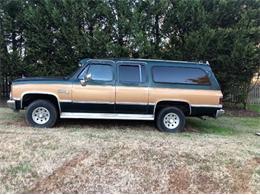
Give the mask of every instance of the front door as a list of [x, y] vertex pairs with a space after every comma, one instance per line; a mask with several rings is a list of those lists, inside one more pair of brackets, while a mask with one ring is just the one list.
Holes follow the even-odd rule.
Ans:
[[[96, 61], [92, 63], [90, 62], [80, 74], [75, 82], [73, 86], [72, 92], [73, 102], [71, 109], [71, 111], [75, 112], [98, 113], [114, 113], [115, 105], [115, 63], [108, 61]], [[84, 79], [85, 75], [91, 75], [90, 79], [87, 81], [85, 86], [81, 84], [80, 80]]]
[[135, 114], [148, 114], [148, 82], [147, 71], [145, 67], [145, 63], [121, 61], [117, 63], [117, 70], [116, 93], [116, 102], [115, 111], [116, 113]]

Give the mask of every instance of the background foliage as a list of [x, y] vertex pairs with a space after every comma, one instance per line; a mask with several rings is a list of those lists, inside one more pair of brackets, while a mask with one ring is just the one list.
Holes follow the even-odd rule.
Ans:
[[197, 61], [204, 61], [208, 60], [221, 83], [225, 98], [228, 99], [230, 94], [235, 92], [237, 101], [245, 103], [253, 74], [259, 70], [260, 28], [260, 0], [149, 0], [145, 1], [135, 0], [26, 0], [1, 0], [0, 5], [0, 73], [2, 77], [7, 75], [12, 78], [19, 77], [23, 74], [33, 76], [59, 76], [68, 74], [76, 68], [79, 60], [83, 58], [130, 57], [167, 59]]

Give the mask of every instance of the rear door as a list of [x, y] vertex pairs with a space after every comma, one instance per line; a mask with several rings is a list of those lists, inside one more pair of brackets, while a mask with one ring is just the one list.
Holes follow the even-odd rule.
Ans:
[[121, 61], [117, 63], [116, 67], [117, 69], [116, 92], [116, 96], [115, 111], [116, 113], [135, 114], [148, 114], [148, 79], [146, 67], [146, 63], [141, 62]]

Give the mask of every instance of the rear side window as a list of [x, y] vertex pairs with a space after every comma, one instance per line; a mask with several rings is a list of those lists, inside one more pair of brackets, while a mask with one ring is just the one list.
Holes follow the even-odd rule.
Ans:
[[171, 67], [166, 67], [162, 66], [162, 67], [157, 66], [152, 69], [153, 76], [153, 80], [156, 82], [165, 83], [172, 83], [185, 84], [204, 85], [210, 85], [210, 82], [206, 72], [201, 69], [197, 68]]
[[145, 82], [146, 78], [145, 71], [144, 72], [144, 67], [141, 65], [120, 65], [119, 68], [119, 82], [124, 83], [138, 83]]

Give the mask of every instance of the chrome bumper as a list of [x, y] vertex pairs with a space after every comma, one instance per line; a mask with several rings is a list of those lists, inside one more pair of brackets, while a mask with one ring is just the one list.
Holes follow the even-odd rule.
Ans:
[[219, 109], [221, 110], [217, 110], [216, 113], [215, 117], [217, 118], [223, 115], [225, 112], [223, 109]]
[[16, 105], [15, 100], [8, 100], [7, 103], [8, 107], [14, 110], [18, 109], [16, 107]]

